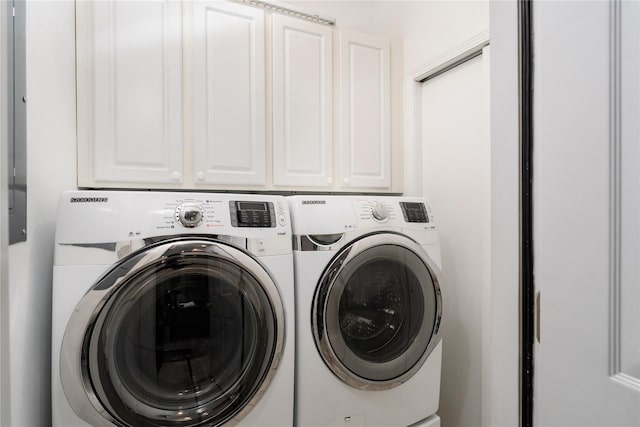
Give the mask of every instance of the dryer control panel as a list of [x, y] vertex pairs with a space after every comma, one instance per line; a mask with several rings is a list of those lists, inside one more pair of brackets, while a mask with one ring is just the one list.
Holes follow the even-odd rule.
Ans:
[[357, 214], [358, 228], [384, 226], [409, 228], [418, 230], [432, 230], [436, 229], [436, 224], [431, 209], [427, 200], [423, 198], [395, 197], [354, 196], [353, 200], [355, 211]]

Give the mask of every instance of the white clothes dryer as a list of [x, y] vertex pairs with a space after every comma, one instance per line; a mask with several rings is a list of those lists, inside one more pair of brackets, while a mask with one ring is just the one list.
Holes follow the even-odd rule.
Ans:
[[439, 418], [433, 414], [438, 410], [441, 366], [442, 283], [440, 277], [440, 249], [435, 221], [428, 201], [422, 198], [362, 196], [312, 196], [289, 196], [294, 238], [294, 262], [296, 293], [296, 394], [295, 423], [300, 426], [380, 426], [439, 425]]
[[149, 192], [81, 191], [65, 193], [61, 196], [55, 242], [52, 319], [52, 417], [54, 426], [211, 426], [237, 424], [243, 426], [284, 426], [293, 424], [294, 350], [294, 297], [291, 235], [288, 204], [284, 197], [267, 195]]

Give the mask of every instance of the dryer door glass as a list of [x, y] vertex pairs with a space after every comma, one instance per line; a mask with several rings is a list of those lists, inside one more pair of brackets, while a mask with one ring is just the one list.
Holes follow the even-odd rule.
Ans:
[[[411, 255], [398, 248], [386, 248], [387, 255], [383, 257], [372, 252], [382, 252], [383, 248], [369, 250], [363, 257], [372, 256], [368, 259], [363, 258], [358, 265], [352, 264], [348, 270], [350, 277], [346, 278], [339, 301], [337, 325], [342, 339], [355, 356], [368, 362], [381, 363], [388, 362], [404, 354], [415, 340], [421, 329], [425, 316], [430, 315], [432, 328], [435, 312], [433, 288], [428, 289], [432, 295], [425, 299], [421, 283], [413, 270], [407, 268], [407, 257]], [[423, 270], [424, 280], [429, 280], [428, 272]], [[430, 304], [429, 310], [425, 313], [425, 304]]]
[[379, 244], [359, 248], [355, 245], [346, 249], [334, 259], [323, 279], [316, 295], [314, 328], [318, 347], [328, 366], [342, 379], [352, 385], [363, 388], [388, 388], [406, 381], [424, 361], [438, 331], [441, 313], [439, 284], [433, 269], [425, 257], [417, 253], [418, 249], [396, 244]]
[[[230, 255], [231, 247], [185, 243], [179, 251], [171, 247], [157, 260], [134, 268], [125, 276], [99, 313], [91, 336], [85, 343], [84, 356], [88, 366], [87, 373], [98, 400], [115, 419], [128, 426], [185, 426], [218, 425], [238, 416], [255, 397], [272, 369], [278, 348], [278, 329], [283, 318], [276, 313], [278, 303], [270, 293], [275, 287], [270, 278], [255, 260], [247, 256], [242, 262]], [[107, 276], [103, 282], [112, 280]]]

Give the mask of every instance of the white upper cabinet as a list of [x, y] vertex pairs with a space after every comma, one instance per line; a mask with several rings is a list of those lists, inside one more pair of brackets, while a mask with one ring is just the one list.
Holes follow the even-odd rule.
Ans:
[[78, 24], [77, 52], [78, 66], [78, 108], [79, 186], [94, 186], [97, 181], [178, 184], [182, 182], [183, 167], [182, 156], [182, 26], [181, 3], [173, 1], [120, 2], [120, 1], [77, 2]]
[[[160, 189], [387, 192], [401, 192], [400, 180], [391, 181], [390, 41], [379, 38], [253, 5], [223, 0], [76, 0], [78, 173], [78, 187], [154, 188]], [[395, 154], [401, 154], [401, 116], [396, 116], [393, 129]], [[400, 105], [401, 73], [394, 73], [395, 104]], [[401, 165], [401, 155], [393, 161], [396, 173]]]
[[340, 186], [345, 187], [387, 189], [391, 187], [390, 165], [391, 161], [390, 130], [390, 67], [389, 44], [387, 40], [342, 29], [340, 33], [340, 113], [341, 179]]
[[264, 10], [235, 3], [216, 1], [198, 1], [193, 3], [193, 133], [194, 183], [202, 184], [266, 185], [265, 79], [265, 47]]
[[332, 79], [333, 68], [332, 59], [332, 27], [281, 15], [274, 14], [272, 22], [273, 45], [272, 52], [273, 76], [273, 182], [275, 186], [331, 188], [333, 183], [332, 146], [332, 94], [333, 90]]

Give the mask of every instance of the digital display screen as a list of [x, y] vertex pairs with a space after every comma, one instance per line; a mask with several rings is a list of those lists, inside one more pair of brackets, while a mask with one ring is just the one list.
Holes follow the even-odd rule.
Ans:
[[422, 211], [423, 207], [423, 204], [421, 203], [415, 203], [407, 202], [405, 203], [404, 204], [406, 209], [412, 211]]
[[267, 204], [263, 202], [237, 202], [238, 208], [240, 210], [265, 211], [267, 211]]
[[404, 218], [406, 222], [421, 223], [429, 223], [428, 215], [424, 204], [417, 202], [401, 202], [400, 204], [402, 209]]
[[237, 227], [271, 228], [276, 226], [274, 206], [272, 202], [236, 201], [234, 202], [230, 202], [230, 206], [232, 226]]

